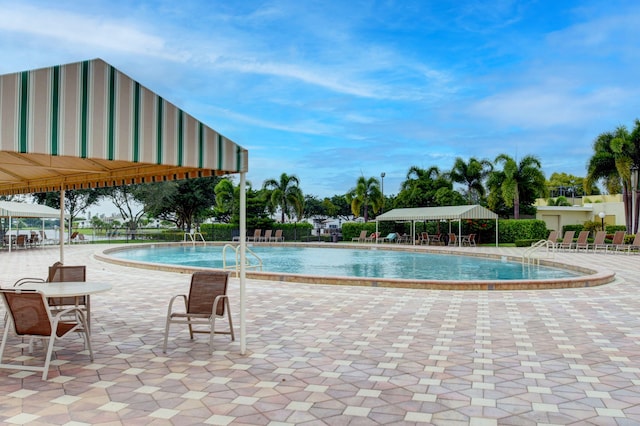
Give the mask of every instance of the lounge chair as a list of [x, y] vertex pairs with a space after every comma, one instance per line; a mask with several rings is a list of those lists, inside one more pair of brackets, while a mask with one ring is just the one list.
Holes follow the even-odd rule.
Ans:
[[632, 250], [636, 251], [640, 251], [640, 232], [638, 232], [635, 236], [633, 240], [630, 244], [620, 244], [614, 247], [616, 252], [625, 251], [629, 254], [630, 254]]
[[575, 231], [566, 231], [561, 242], [557, 244], [557, 248], [563, 250], [570, 250], [573, 246], [573, 240], [575, 235]]
[[397, 234], [395, 233], [389, 233], [386, 237], [380, 238], [377, 239], [377, 242], [382, 242], [380, 243], [388, 242], [390, 243], [395, 241], [397, 237]]
[[[87, 322], [84, 313], [78, 308], [72, 307], [59, 311], [53, 317], [43, 293], [35, 290], [24, 290], [17, 288], [11, 289], [0, 289], [8, 314], [0, 349], [0, 368], [14, 369], [32, 371], [42, 371], [42, 380], [46, 380], [56, 340], [75, 335], [76, 331], [83, 333], [84, 342], [83, 349], [88, 348], [90, 359], [94, 359], [90, 341]], [[3, 363], [4, 351], [7, 344], [8, 334], [12, 327], [16, 335], [23, 337], [49, 338], [44, 366], [39, 366]], [[67, 319], [73, 314], [73, 320]], [[28, 349], [32, 349], [31, 343]]]
[[370, 236], [365, 238], [364, 242], [376, 242], [380, 235], [380, 233], [379, 232], [375, 232], [370, 235]]
[[557, 242], [558, 236], [558, 231], [552, 230], [547, 238], [547, 240], [549, 244], [553, 249], [557, 248], [558, 240]]
[[262, 231], [261, 229], [255, 229], [254, 231], [254, 235], [251, 237], [247, 237], [247, 241], [251, 241], [256, 242], [260, 241], [261, 237]]
[[587, 250], [589, 246], [588, 239], [590, 232], [591, 231], [580, 231], [577, 240], [573, 245], [573, 247], [575, 251], [579, 251], [581, 249]]
[[[166, 353], [170, 324], [187, 324], [192, 341], [195, 333], [209, 333], [209, 351], [214, 352], [213, 341], [214, 334], [227, 334], [231, 336], [231, 341], [235, 340], [229, 303], [229, 299], [226, 293], [229, 276], [229, 272], [208, 272], [201, 271], [192, 273], [189, 295], [184, 294], [173, 296], [170, 301], [167, 314], [165, 331], [164, 335], [163, 352]], [[228, 324], [228, 331], [216, 331], [215, 326], [216, 318], [224, 318], [226, 313]], [[174, 303], [177, 298], [183, 298], [185, 307], [185, 312], [174, 311]], [[194, 326], [205, 326], [207, 329], [194, 329]]]
[[607, 244], [605, 243], [606, 235], [606, 231], [597, 231], [593, 243], [589, 244], [589, 248], [593, 249], [595, 251], [602, 249], [602, 250], [606, 250], [606, 248]]
[[427, 232], [423, 232], [420, 234], [419, 243], [421, 245], [429, 245], [430, 241], [430, 237], [428, 233]]
[[429, 236], [429, 244], [432, 245], [442, 245], [443, 243], [442, 239], [441, 238], [441, 234], [432, 234], [430, 235]]
[[260, 239], [260, 241], [266, 242], [270, 242], [271, 241], [272, 233], [273, 231], [270, 229], [267, 230], [266, 229], [264, 234]]
[[398, 235], [398, 237], [396, 241], [399, 244], [407, 244], [412, 242], [412, 239], [410, 235], [404, 234], [402, 235]]
[[277, 242], [284, 242], [283, 231], [282, 229], [278, 229], [276, 230], [275, 231], [275, 235], [270, 238], [270, 241]]
[[449, 233], [448, 236], [448, 244], [449, 246], [453, 246], [457, 245], [457, 238], [456, 234], [452, 233]]
[[352, 238], [352, 242], [365, 242], [368, 232], [367, 230], [362, 230], [359, 236], [360, 237], [354, 237]]
[[613, 238], [611, 243], [606, 245], [605, 249], [605, 253], [611, 250], [615, 252], [617, 246], [624, 244], [624, 240], [626, 232], [624, 231], [616, 231]]

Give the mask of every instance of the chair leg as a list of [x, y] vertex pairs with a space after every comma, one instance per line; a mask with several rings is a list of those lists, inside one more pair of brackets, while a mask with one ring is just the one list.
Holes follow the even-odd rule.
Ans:
[[47, 377], [50, 363], [54, 345], [55, 335], [56, 334], [51, 334], [53, 335], [49, 338], [49, 342], [46, 355], [45, 362], [43, 369], [42, 381], [47, 379]]
[[235, 342], [235, 337], [232, 320], [231, 315], [231, 311], [230, 309], [229, 298], [225, 299], [226, 308], [228, 319], [229, 326], [230, 330], [231, 340]]
[[170, 318], [168, 315], [166, 322], [164, 337], [163, 349], [163, 353], [166, 353], [168, 337], [170, 325]]

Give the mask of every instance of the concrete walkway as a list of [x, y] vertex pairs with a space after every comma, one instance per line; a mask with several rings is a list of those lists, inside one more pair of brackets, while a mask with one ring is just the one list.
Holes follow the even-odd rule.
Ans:
[[[96, 356], [93, 363], [82, 352], [81, 340], [61, 342], [47, 382], [36, 373], [0, 369], [0, 424], [59, 425], [105, 424], [322, 425], [428, 424], [445, 425], [627, 425], [640, 423], [640, 257], [599, 253], [560, 253], [555, 259], [571, 264], [615, 270], [620, 278], [615, 283], [592, 288], [528, 291], [455, 291], [331, 286], [248, 280], [247, 354], [240, 356], [238, 341], [231, 343], [227, 336], [215, 336], [216, 352], [209, 355], [206, 335], [190, 341], [186, 328], [173, 327], [167, 355], [161, 350], [167, 304], [173, 294], [188, 292], [189, 275], [137, 269], [98, 262], [92, 254], [105, 245], [75, 245], [65, 252], [65, 264], [86, 264], [88, 279], [112, 282], [114, 290], [92, 297], [92, 339]], [[0, 253], [3, 287], [24, 276], [46, 277], [46, 266], [59, 259], [56, 247]], [[231, 279], [232, 308], [238, 331], [238, 280]], [[6, 354], [11, 358], [22, 356], [21, 341], [12, 335]], [[470, 249], [516, 256], [521, 249], [478, 248]], [[38, 348], [30, 363], [41, 362], [42, 351]]]

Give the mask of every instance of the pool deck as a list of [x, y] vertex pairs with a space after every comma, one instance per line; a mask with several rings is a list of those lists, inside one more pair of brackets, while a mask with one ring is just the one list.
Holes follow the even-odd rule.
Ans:
[[[210, 356], [205, 335], [190, 342], [186, 328], [172, 327], [167, 355], [161, 349], [167, 305], [171, 295], [188, 292], [189, 275], [172, 272], [131, 268], [99, 261], [93, 254], [109, 246], [85, 244], [67, 247], [64, 264], [87, 264], [87, 279], [112, 283], [113, 291], [92, 296], [93, 363], [82, 350], [81, 340], [62, 341], [46, 382], [36, 373], [0, 369], [0, 423], [40, 425], [124, 424], [227, 425], [352, 425], [428, 424], [445, 425], [640, 425], [640, 255], [593, 253], [557, 253], [554, 260], [577, 266], [617, 272], [615, 283], [583, 288], [500, 291], [450, 291], [292, 283], [251, 279], [247, 280], [247, 353], [241, 356], [238, 343], [225, 336], [215, 336], [216, 351]], [[24, 276], [45, 277], [47, 266], [59, 259], [57, 247], [0, 253], [3, 287]], [[466, 247], [453, 250], [504, 256], [520, 256], [523, 248]], [[229, 293], [237, 332], [239, 328], [239, 281], [233, 277]], [[20, 340], [12, 336], [6, 353], [11, 357], [21, 356]], [[41, 349], [34, 354], [40, 363]]]

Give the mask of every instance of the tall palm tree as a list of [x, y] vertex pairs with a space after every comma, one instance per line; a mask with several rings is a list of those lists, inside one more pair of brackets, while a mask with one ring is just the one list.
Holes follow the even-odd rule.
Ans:
[[363, 216], [366, 223], [368, 220], [368, 208], [371, 207], [374, 212], [380, 210], [383, 205], [383, 197], [380, 185], [380, 181], [374, 177], [367, 179], [363, 176], [358, 178], [358, 179], [355, 187], [348, 191], [345, 197], [347, 201], [351, 206], [351, 210], [355, 217], [359, 217], [361, 208], [364, 208], [364, 214]]
[[[640, 166], [640, 120], [636, 119], [634, 129], [630, 134], [625, 126], [620, 126], [613, 132], [606, 132], [599, 135], [594, 142], [593, 147], [594, 153], [588, 164], [588, 172], [584, 184], [586, 190], [598, 180], [603, 180], [608, 190], [612, 193], [611, 189], [622, 186], [622, 190], [626, 227], [633, 233], [637, 232], [638, 210], [632, 211], [634, 203], [632, 197], [637, 197], [637, 186], [632, 187], [632, 166]], [[635, 206], [639, 206], [638, 199], [636, 198]], [[636, 225], [634, 230], [632, 225]]]
[[455, 161], [452, 169], [449, 173], [450, 179], [454, 182], [465, 185], [468, 204], [476, 204], [484, 197], [485, 193], [484, 181], [493, 168], [491, 162], [485, 159], [479, 160], [473, 157], [466, 163], [462, 158], [458, 157]]
[[507, 207], [513, 207], [514, 218], [519, 220], [521, 204], [531, 205], [535, 199], [543, 195], [545, 190], [545, 177], [541, 170], [541, 163], [537, 157], [530, 155], [525, 156], [518, 162], [506, 154], [502, 154], [496, 157], [495, 164], [503, 164], [503, 171], [493, 171], [489, 177], [488, 184], [492, 189], [494, 197], [490, 197], [490, 203], [496, 203], [498, 194]]
[[297, 203], [297, 199], [301, 196], [302, 192], [299, 187], [299, 179], [294, 175], [287, 175], [286, 173], [282, 173], [279, 180], [271, 179], [266, 180], [263, 185], [263, 188], [271, 191], [270, 196], [270, 204], [274, 207], [279, 207], [281, 211], [281, 222], [284, 223], [286, 215], [290, 217], [292, 208]]

